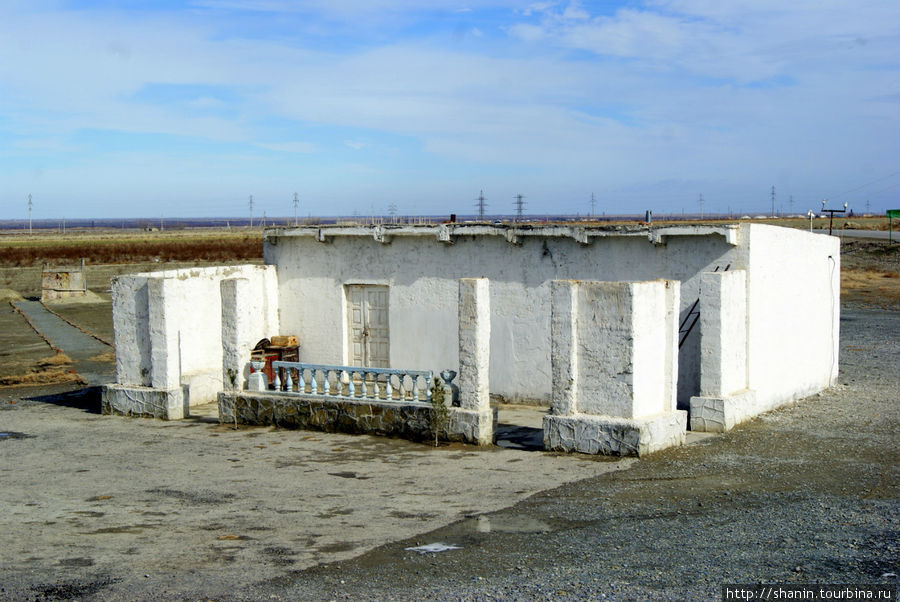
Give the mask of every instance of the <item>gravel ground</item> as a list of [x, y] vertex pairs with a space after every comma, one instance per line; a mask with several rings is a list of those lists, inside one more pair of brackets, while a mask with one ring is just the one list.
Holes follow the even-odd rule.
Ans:
[[[453, 449], [430, 452], [406, 442], [256, 429], [236, 431], [208, 422], [169, 423], [96, 416], [79, 401], [23, 399], [10, 389], [0, 395], [4, 436], [0, 441], [0, 599], [58, 600], [187, 599], [513, 600], [578, 599], [647, 600], [719, 599], [723, 583], [892, 583], [900, 572], [897, 426], [900, 421], [900, 312], [843, 308], [841, 376], [835, 388], [764, 416], [723, 435], [643, 458], [619, 470], [584, 479], [573, 472], [600, 474], [590, 458], [522, 451]], [[421, 510], [425, 498], [400, 499], [402, 490], [442, 492], [463, 482], [443, 467], [479, 475], [463, 499], [434, 495], [436, 528], [396, 508]], [[377, 547], [354, 544], [361, 555], [341, 543], [367, 537], [380, 527], [385, 533]], [[421, 555], [405, 548], [439, 541], [459, 549]], [[301, 522], [316, 517], [312, 502], [338, 508], [313, 527]], [[540, 465], [550, 474], [565, 469], [568, 484], [556, 487], [536, 470]], [[335, 473], [334, 458], [353, 448], [358, 456]], [[152, 447], [164, 442], [170, 461], [160, 462]], [[442, 512], [467, 517], [449, 524], [436, 519]], [[528, 498], [519, 482], [530, 479], [535, 494]], [[286, 478], [285, 469], [310, 475], [298, 481]], [[418, 469], [419, 484], [393, 483], [410, 477]], [[314, 474], [335, 491], [310, 485]], [[384, 466], [385, 456], [400, 461], [399, 467]], [[328, 523], [337, 531], [321, 538]]]
[[[544, 491], [509, 508], [376, 549], [356, 559], [294, 572], [277, 581], [256, 584], [241, 594], [256, 598], [325, 599], [543, 600], [548, 599], [669, 600], [720, 599], [720, 585], [727, 583], [888, 583], [897, 586], [900, 571], [897, 432], [900, 416], [898, 370], [900, 363], [900, 313], [850, 309], [842, 317], [842, 367], [838, 387], [766, 415], [723, 436], [647, 457], [626, 470]], [[433, 541], [458, 545], [460, 549], [432, 554], [411, 553], [404, 548]]]

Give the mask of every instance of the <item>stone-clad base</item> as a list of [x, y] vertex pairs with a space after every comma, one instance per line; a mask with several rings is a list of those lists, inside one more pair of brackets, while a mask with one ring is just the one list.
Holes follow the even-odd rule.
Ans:
[[[274, 393], [223, 392], [218, 395], [219, 419], [225, 423], [234, 423], [236, 414], [238, 424], [259, 425], [271, 425], [283, 428], [303, 429], [354, 434], [372, 434], [416, 440], [434, 439], [428, 421], [433, 409], [426, 403], [379, 402], [372, 400], [314, 397]], [[478, 412], [448, 407], [450, 415], [448, 432], [441, 439], [486, 445], [493, 442], [496, 417], [495, 411]]]
[[677, 410], [641, 419], [629, 419], [606, 416], [580, 414], [563, 416], [547, 415], [543, 418], [544, 446], [549, 451], [558, 451], [627, 456], [639, 456], [673, 446], [683, 445], [685, 439], [687, 418], [686, 411]]
[[103, 385], [101, 396], [101, 413], [106, 414], [116, 414], [130, 416], [144, 416], [171, 420], [182, 419], [189, 415], [189, 395], [185, 388], [161, 389], [146, 387], [129, 386], [114, 384]]
[[498, 418], [498, 411], [495, 407], [480, 411], [455, 408], [449, 408], [450, 414], [449, 437], [454, 440], [483, 445], [492, 445], [496, 438], [496, 426]]
[[737, 394], [722, 398], [704, 397], [691, 397], [690, 402], [690, 427], [691, 431], [710, 432], [724, 432], [745, 421], [773, 408], [775, 406], [764, 406], [759, 404], [755, 391], [747, 390]]

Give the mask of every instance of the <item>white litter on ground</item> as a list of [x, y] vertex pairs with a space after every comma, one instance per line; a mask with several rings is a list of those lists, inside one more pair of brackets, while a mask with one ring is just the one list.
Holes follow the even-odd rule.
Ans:
[[408, 551], [415, 551], [421, 554], [442, 552], [450, 550], [460, 549], [462, 547], [451, 544], [446, 544], [439, 542], [418, 546], [405, 548]]

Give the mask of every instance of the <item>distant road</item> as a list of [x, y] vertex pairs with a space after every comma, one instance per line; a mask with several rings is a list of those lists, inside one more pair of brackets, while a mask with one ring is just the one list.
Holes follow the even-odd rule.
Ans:
[[[889, 231], [867, 230], [845, 230], [833, 229], [833, 236], [852, 238], [889, 239]], [[828, 229], [814, 229], [813, 232], [823, 234], [828, 234]], [[900, 240], [900, 232], [896, 231], [893, 234], [893, 240]]]

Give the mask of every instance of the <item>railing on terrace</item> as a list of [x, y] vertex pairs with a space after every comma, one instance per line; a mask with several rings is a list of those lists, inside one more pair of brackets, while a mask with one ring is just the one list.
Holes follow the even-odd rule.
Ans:
[[392, 369], [314, 364], [284, 361], [273, 361], [272, 365], [275, 375], [274, 383], [275, 390], [299, 395], [336, 397], [348, 399], [359, 399], [406, 402], [431, 402], [432, 371]]

